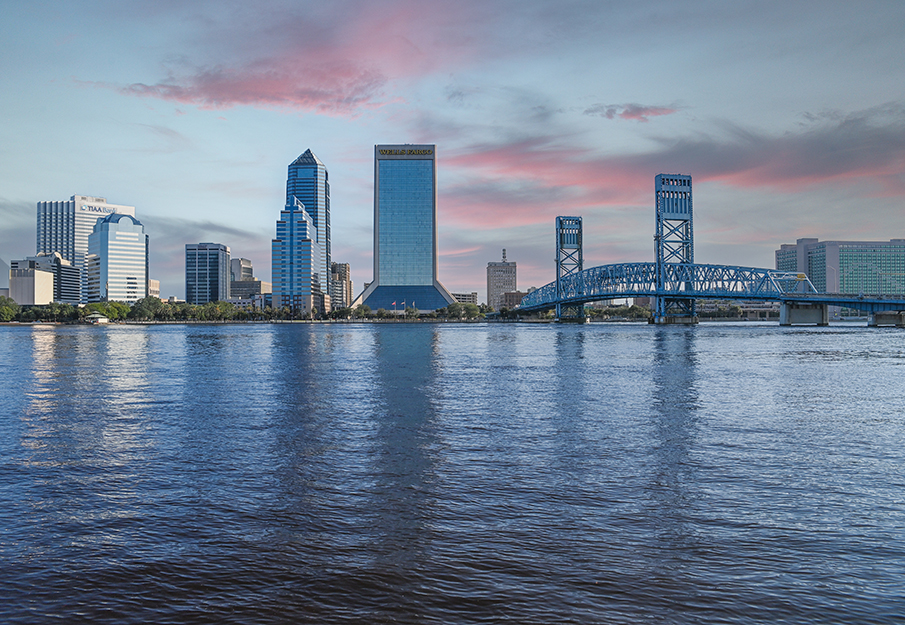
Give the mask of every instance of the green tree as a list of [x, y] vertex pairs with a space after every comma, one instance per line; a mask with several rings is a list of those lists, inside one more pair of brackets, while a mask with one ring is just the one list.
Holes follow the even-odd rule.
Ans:
[[463, 309], [464, 314], [467, 319], [474, 319], [482, 315], [478, 306], [474, 304], [468, 303], [469, 304], [464, 304]]
[[367, 318], [371, 316], [371, 309], [368, 305], [361, 304], [354, 309], [354, 316], [357, 318]]
[[409, 319], [418, 318], [419, 314], [419, 309], [412, 307], [407, 307], [404, 312], [405, 317]]
[[330, 314], [330, 318], [335, 319], [348, 319], [351, 317], [353, 312], [351, 308], [347, 307], [343, 307], [341, 308], [333, 309]]
[[12, 299], [5, 296], [0, 296], [0, 321], [8, 322], [14, 320], [19, 314], [22, 308]]
[[462, 317], [464, 313], [464, 308], [462, 304], [458, 302], [450, 303], [446, 308], [448, 317], [454, 319], [458, 319]]

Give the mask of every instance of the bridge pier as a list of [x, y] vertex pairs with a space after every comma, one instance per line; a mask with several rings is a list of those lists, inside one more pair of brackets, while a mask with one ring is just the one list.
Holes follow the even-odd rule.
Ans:
[[780, 326], [790, 326], [794, 324], [815, 324], [818, 326], [829, 326], [828, 307], [826, 304], [813, 303], [815, 304], [796, 302], [782, 302], [780, 310]]
[[893, 326], [901, 328], [905, 328], [905, 312], [901, 311], [880, 311], [869, 314], [868, 327]]

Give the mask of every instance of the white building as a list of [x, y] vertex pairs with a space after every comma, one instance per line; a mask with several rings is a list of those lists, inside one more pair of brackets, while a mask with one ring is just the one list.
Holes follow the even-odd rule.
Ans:
[[472, 292], [470, 293], [452, 293], [453, 297], [458, 303], [465, 304], [471, 304], [478, 305], [478, 296], [477, 292]]
[[141, 223], [133, 217], [125, 214], [110, 214], [97, 222], [89, 238], [88, 255], [86, 259], [87, 289], [86, 298], [88, 302], [109, 301], [118, 301], [131, 303], [148, 296], [148, 238]]
[[105, 198], [88, 196], [73, 195], [69, 201], [50, 201], [37, 203], [37, 221], [36, 254], [57, 252], [82, 272], [82, 302], [86, 301], [86, 288], [85, 259], [88, 253], [88, 240], [98, 220], [112, 214], [123, 214], [135, 217], [135, 208], [131, 206], [108, 204]]
[[54, 274], [49, 268], [34, 265], [27, 267], [10, 269], [10, 280], [9, 297], [20, 305], [47, 305], [53, 301], [54, 291]]
[[[53, 277], [51, 301], [65, 304], [78, 305], [81, 299], [81, 270], [62, 257], [59, 252], [49, 253], [41, 253], [33, 257], [29, 257], [23, 260], [16, 260], [11, 263], [11, 270], [30, 270], [36, 269], [50, 273]], [[17, 274], [20, 278], [31, 274], [21, 273]], [[35, 305], [39, 302], [28, 302]], [[25, 305], [24, 301], [19, 303]], [[35, 287], [39, 283], [35, 282]]]

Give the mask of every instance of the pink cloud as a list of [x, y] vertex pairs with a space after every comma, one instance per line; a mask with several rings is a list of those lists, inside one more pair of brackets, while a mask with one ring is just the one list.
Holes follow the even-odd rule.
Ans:
[[175, 78], [152, 85], [138, 83], [125, 87], [122, 91], [127, 94], [175, 101], [184, 104], [194, 104], [204, 108], [223, 108], [239, 105], [285, 107], [330, 114], [340, 114], [377, 103], [385, 78], [371, 69], [347, 65], [322, 66], [316, 69], [294, 66], [289, 62], [284, 67], [257, 63], [247, 67], [232, 69], [220, 67], [203, 70], [193, 75], [180, 79]]
[[201, 48], [194, 56], [216, 58], [215, 64], [195, 61], [171, 67], [166, 78], [154, 83], [134, 83], [121, 89], [125, 94], [163, 99], [208, 108], [223, 108], [241, 105], [287, 108], [325, 114], [348, 115], [400, 99], [395, 93], [385, 94], [385, 88], [396, 79], [423, 76], [440, 68], [451, 69], [479, 54], [455, 34], [475, 16], [475, 7], [430, 6], [410, 0], [392, 2], [325, 5], [320, 11], [246, 16], [247, 22], [235, 17], [224, 26], [214, 27], [199, 36]]
[[628, 120], [632, 120], [644, 123], [648, 122], [650, 117], [669, 115], [677, 112], [679, 108], [671, 106], [647, 106], [634, 103], [615, 105], [597, 104], [585, 110], [583, 114], [604, 117], [608, 119], [613, 119], [617, 117]]
[[905, 112], [884, 110], [863, 112], [801, 132], [775, 136], [732, 128], [724, 138], [700, 137], [661, 140], [661, 148], [640, 154], [601, 155], [587, 148], [563, 145], [558, 138], [538, 137], [506, 143], [470, 145], [443, 157], [442, 166], [453, 169], [456, 182], [442, 190], [443, 207], [450, 222], [460, 227], [487, 230], [546, 223], [556, 215], [585, 213], [590, 210], [652, 205], [654, 176], [662, 172], [691, 174], [697, 184], [716, 180], [738, 188], [800, 192], [818, 185], [855, 186], [866, 196], [903, 197], [905, 186]]

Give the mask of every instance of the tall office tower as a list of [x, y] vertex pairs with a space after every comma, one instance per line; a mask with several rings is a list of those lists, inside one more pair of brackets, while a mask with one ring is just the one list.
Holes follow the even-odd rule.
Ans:
[[320, 291], [317, 299], [325, 299], [319, 309], [323, 312], [330, 312], [330, 292], [329, 285], [332, 255], [330, 213], [330, 190], [328, 173], [323, 163], [308, 149], [288, 166], [286, 206], [294, 205], [294, 198], [298, 199], [311, 219], [316, 233], [314, 238], [322, 250], [322, 256], [313, 270], [316, 276]]
[[230, 298], [230, 247], [215, 243], [185, 244], [185, 280], [186, 302], [190, 304], [203, 304], [209, 302], [224, 301]]
[[379, 145], [375, 146], [373, 281], [356, 300], [368, 306], [373, 310], [382, 308], [388, 310], [412, 307], [427, 311], [445, 307], [455, 301], [451, 294], [438, 280], [437, 223], [437, 177], [435, 163], [435, 145]]
[[250, 280], [254, 280], [252, 263], [249, 259], [241, 258], [235, 258], [230, 260], [230, 281], [235, 282]]
[[13, 261], [11, 265], [11, 270], [39, 270], [51, 273], [53, 277], [52, 301], [67, 304], [78, 305], [81, 300], [81, 270], [68, 261], [57, 251], [51, 254], [41, 253], [23, 260]]
[[87, 302], [114, 301], [131, 303], [148, 296], [148, 260], [149, 240], [140, 221], [126, 214], [113, 213], [97, 221], [91, 234], [88, 239], [88, 252], [85, 270], [87, 286], [87, 293], [83, 294]]
[[498, 312], [503, 306], [503, 294], [517, 291], [517, 263], [507, 261], [505, 249], [502, 249], [502, 262], [488, 262], [486, 271], [487, 277], [487, 304]]
[[288, 307], [293, 313], [306, 316], [316, 309], [320, 313], [327, 312], [317, 269], [322, 266], [323, 251], [318, 241], [314, 223], [301, 201], [295, 200], [286, 206], [276, 224], [276, 237], [272, 241], [272, 304], [274, 308]]
[[86, 290], [85, 259], [88, 252], [88, 239], [99, 219], [111, 214], [124, 214], [135, 217], [135, 208], [131, 206], [108, 204], [105, 198], [77, 195], [73, 195], [69, 201], [50, 201], [37, 203], [37, 221], [36, 254], [59, 252], [63, 258], [71, 263], [82, 272], [82, 302], [85, 302]]
[[335, 309], [339, 308], [350, 307], [353, 299], [353, 286], [351, 278], [350, 265], [346, 263], [336, 263], [334, 261], [331, 265], [331, 279], [330, 284], [331, 294], [331, 306]]

